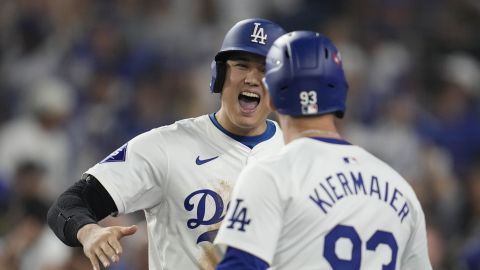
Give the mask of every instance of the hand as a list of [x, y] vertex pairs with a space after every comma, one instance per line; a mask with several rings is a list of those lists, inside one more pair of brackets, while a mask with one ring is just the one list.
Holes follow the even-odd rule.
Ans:
[[134, 234], [137, 230], [137, 226], [134, 225], [129, 227], [116, 226], [102, 227], [96, 224], [88, 224], [79, 229], [77, 237], [83, 247], [84, 254], [89, 258], [94, 270], [99, 270], [99, 259], [105, 268], [110, 265], [110, 261], [113, 263], [119, 261], [119, 257], [122, 252], [122, 247], [119, 240], [125, 236]]

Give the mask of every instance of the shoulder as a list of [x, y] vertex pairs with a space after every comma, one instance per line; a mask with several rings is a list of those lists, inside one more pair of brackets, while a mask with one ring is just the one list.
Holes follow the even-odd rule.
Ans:
[[365, 150], [364, 151], [374, 162], [374, 166], [373, 168], [377, 170], [382, 172], [384, 178], [387, 179], [396, 185], [399, 191], [401, 191], [402, 195], [407, 201], [411, 205], [410, 210], [412, 210], [417, 214], [423, 214], [422, 208], [419, 200], [414, 189], [408, 180], [406, 179], [397, 171], [390, 165], [386, 162]]
[[170, 125], [168, 125], [156, 128], [150, 131], [155, 132], [167, 134], [173, 132], [177, 132], [181, 131], [192, 130], [200, 128], [208, 123], [209, 120], [207, 115], [204, 115], [193, 118], [188, 118], [176, 121], [176, 122]]
[[200, 133], [206, 128], [208, 117], [205, 115], [194, 118], [189, 118], [180, 120], [170, 125], [162, 126], [143, 133], [134, 138], [132, 141], [148, 141], [155, 140], [153, 141], [162, 140], [170, 140], [174, 139], [181, 137], [198, 135]]
[[277, 200], [282, 202], [286, 202], [292, 196], [291, 192], [295, 187], [295, 182], [291, 176], [292, 172], [288, 169], [289, 165], [285, 165], [286, 156], [279, 154], [247, 165], [241, 173], [234, 188], [234, 193], [237, 196], [248, 198], [254, 201], [258, 200], [263, 201]]
[[279, 184], [285, 181], [289, 178], [290, 171], [288, 169], [292, 161], [292, 158], [285, 149], [281, 149], [280, 152], [258, 160], [257, 162], [253, 162], [246, 165], [241, 174], [242, 180], [240, 181], [249, 182], [253, 182], [258, 185], [259, 179], [263, 179], [261, 181], [269, 180], [275, 183]]
[[419, 201], [413, 188], [409, 182], [397, 171], [389, 164], [381, 159], [366, 151], [379, 165], [378, 166], [384, 170], [391, 180], [392, 179], [398, 179], [397, 183], [402, 186], [402, 190], [405, 194], [403, 195], [406, 196], [412, 200], [415, 201], [418, 206], [420, 205]]

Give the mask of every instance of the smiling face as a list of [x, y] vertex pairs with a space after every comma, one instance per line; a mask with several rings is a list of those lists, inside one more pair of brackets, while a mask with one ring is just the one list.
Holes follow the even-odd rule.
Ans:
[[237, 135], [248, 136], [260, 135], [266, 130], [266, 119], [271, 110], [269, 106], [268, 92], [264, 87], [262, 83], [265, 67], [265, 58], [254, 54], [243, 52], [235, 52], [226, 62], [226, 75], [221, 98], [221, 107], [216, 116], [220, 124], [227, 130]]

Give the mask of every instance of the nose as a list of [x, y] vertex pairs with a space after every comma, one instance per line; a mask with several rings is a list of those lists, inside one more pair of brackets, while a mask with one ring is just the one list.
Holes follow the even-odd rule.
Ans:
[[263, 76], [263, 71], [262, 73], [259, 69], [253, 68], [246, 74], [245, 80], [245, 84], [249, 85], [250, 86], [260, 86]]

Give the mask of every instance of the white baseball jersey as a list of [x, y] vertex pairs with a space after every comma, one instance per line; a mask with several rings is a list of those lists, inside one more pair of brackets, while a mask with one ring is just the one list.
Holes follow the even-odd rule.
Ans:
[[217, 237], [215, 243], [231, 246], [254, 255], [270, 264], [272, 269], [306, 269], [425, 270], [431, 269], [428, 257], [424, 214], [413, 190], [401, 176], [386, 164], [363, 149], [341, 140], [313, 138], [300, 138], [287, 145], [279, 155], [246, 167], [241, 174], [233, 192], [231, 204]]
[[268, 120], [267, 131], [262, 135], [247, 138], [260, 141], [271, 136], [271, 138], [260, 143], [251, 149], [228, 135], [218, 124], [212, 115], [206, 115], [195, 118], [179, 121], [169, 126], [157, 128], [136, 137], [86, 172], [96, 177], [111, 195], [120, 213], [129, 213], [139, 210], [144, 210], [147, 222], [149, 243], [149, 270], [172, 269], [213, 269], [213, 261], [221, 259], [221, 254], [217, 254], [212, 242], [225, 215], [231, 191], [241, 170], [249, 163], [261, 158], [278, 152], [283, 145], [283, 139], [280, 129], [276, 123]]

